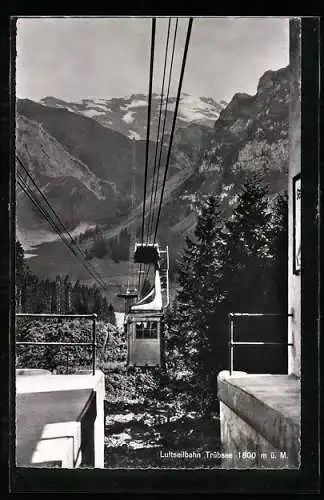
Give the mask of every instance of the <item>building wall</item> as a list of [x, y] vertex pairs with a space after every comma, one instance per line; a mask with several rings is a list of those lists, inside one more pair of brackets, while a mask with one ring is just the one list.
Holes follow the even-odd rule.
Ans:
[[289, 167], [288, 190], [288, 224], [289, 230], [288, 249], [288, 311], [294, 315], [288, 318], [288, 343], [292, 342], [293, 346], [288, 349], [288, 373], [292, 373], [299, 377], [300, 375], [300, 357], [301, 307], [301, 276], [293, 274], [293, 179], [301, 170], [301, 104], [300, 100], [301, 96], [301, 51], [300, 20], [290, 20], [290, 55], [291, 77], [291, 98], [289, 122]]

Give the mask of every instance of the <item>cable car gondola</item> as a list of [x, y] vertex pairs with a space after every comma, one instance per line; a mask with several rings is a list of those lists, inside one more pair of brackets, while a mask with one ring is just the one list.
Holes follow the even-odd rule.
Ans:
[[160, 366], [162, 361], [161, 356], [161, 339], [162, 335], [161, 326], [161, 319], [163, 315], [161, 283], [159, 269], [155, 269], [155, 283], [153, 288], [140, 300], [131, 307], [126, 322], [128, 341], [128, 367], [133, 367], [138, 366], [145, 367]]
[[[137, 244], [135, 248], [138, 252], [134, 259], [145, 259], [147, 264], [154, 264], [154, 285], [145, 296], [130, 306], [125, 319], [125, 325], [128, 341], [128, 359], [127, 363], [128, 367], [148, 367], [161, 366], [163, 362], [163, 326], [164, 308], [168, 303], [169, 294], [168, 293], [168, 249], [160, 251], [158, 244], [150, 245]], [[162, 263], [160, 258], [165, 253], [167, 258], [164, 258]]]

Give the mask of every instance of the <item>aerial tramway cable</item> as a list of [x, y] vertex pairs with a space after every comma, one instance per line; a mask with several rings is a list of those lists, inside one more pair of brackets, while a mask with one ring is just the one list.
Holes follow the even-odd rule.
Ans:
[[[132, 144], [132, 183], [131, 204], [131, 208], [133, 214], [133, 210], [134, 212], [136, 201], [136, 158], [135, 139], [133, 139]], [[133, 253], [135, 247], [136, 233], [136, 225], [134, 221], [130, 228], [130, 263], [131, 265], [129, 270], [133, 280], [132, 287], [135, 291], [135, 276], [134, 278], [135, 271]]]
[[186, 62], [188, 49], [189, 45], [192, 26], [193, 18], [189, 19], [185, 46], [182, 64], [179, 83], [177, 96], [174, 114], [168, 150], [166, 164], [163, 181], [161, 194], [156, 224], [153, 243], [155, 243], [158, 229], [159, 222], [161, 211], [163, 197], [165, 188], [166, 180], [169, 164], [171, 151], [175, 129], [175, 127], [180, 99], [183, 79]]
[[[73, 246], [79, 251], [82, 257], [86, 260], [86, 257], [82, 250], [76, 242], [58, 215], [50, 204], [46, 197], [42, 192], [33, 178], [23, 163], [17, 155], [16, 157], [19, 163], [24, 170], [28, 177], [31, 181], [46, 204], [49, 208], [51, 212], [54, 216], [56, 231], [66, 233], [69, 237]], [[96, 276], [96, 280], [100, 282], [101, 280], [101, 286], [105, 287], [105, 285], [96, 271], [91, 264], [87, 262], [87, 266], [92, 269], [92, 271]], [[53, 217], [52, 215], [49, 217]]]
[[[170, 159], [170, 158], [174, 135], [177, 116], [181, 94], [182, 85], [190, 38], [193, 20], [191, 17], [189, 20], [185, 45], [177, 94], [173, 119], [167, 155], [163, 181], [161, 189], [160, 199], [154, 234], [153, 246], [155, 244], [160, 218], [162, 205]], [[147, 136], [146, 145], [146, 156], [144, 182], [143, 211], [142, 217], [141, 240], [142, 247], [143, 245], [145, 224], [145, 213], [146, 197], [149, 148], [151, 109], [152, 87], [153, 72], [154, 52], [155, 30], [155, 19], [152, 19], [152, 26], [151, 52], [150, 71], [149, 89], [148, 110]], [[149, 238], [149, 232], [151, 216], [152, 216], [150, 207], [148, 230], [148, 240]], [[162, 155], [163, 143], [162, 139], [160, 150], [160, 158]], [[140, 265], [139, 282], [139, 287], [140, 289], [141, 273], [141, 267]], [[154, 179], [155, 175], [153, 173], [152, 186], [152, 192], [153, 194]], [[169, 80], [169, 85], [170, 83], [172, 66], [170, 67]], [[176, 25], [173, 52], [174, 52], [177, 24]], [[157, 193], [158, 182], [156, 182], [155, 189]], [[160, 126], [161, 114], [161, 107], [160, 110], [159, 124]], [[158, 174], [160, 169], [160, 161], [158, 167]], [[156, 172], [156, 163], [154, 163], [155, 170]], [[164, 68], [164, 79], [165, 77], [165, 66]], [[157, 155], [157, 148], [156, 150], [155, 160]], [[151, 195], [151, 208], [152, 206], [152, 197]], [[171, 65], [173, 61], [173, 53], [172, 58]], [[166, 112], [165, 114], [165, 119], [166, 121]], [[159, 136], [159, 129], [158, 131], [158, 138]], [[165, 127], [165, 121], [164, 122], [164, 129]], [[147, 276], [149, 269], [146, 275]]]
[[163, 147], [165, 130], [167, 117], [168, 104], [171, 82], [171, 78], [172, 74], [173, 64], [175, 49], [177, 33], [178, 25], [178, 17], [176, 20], [174, 34], [172, 52], [170, 65], [168, 82], [168, 86], [165, 104], [164, 115], [164, 119], [163, 123], [161, 140], [160, 147], [157, 173], [154, 193], [153, 208], [151, 215], [150, 228], [150, 233], [153, 229], [154, 211], [154, 207], [156, 200], [158, 185], [161, 162]]
[[58, 235], [73, 254], [81, 263], [92, 277], [104, 291], [106, 291], [106, 287], [104, 283], [99, 281], [97, 278], [88, 267], [86, 261], [84, 262], [80, 260], [80, 256], [75, 252], [75, 250], [69, 242], [67, 238], [61, 233], [59, 228], [46, 208], [41, 206], [34, 193], [27, 185], [22, 177], [18, 173], [18, 183], [25, 193], [52, 228]]
[[[24, 170], [42, 198], [45, 202], [48, 208], [41, 206], [40, 201], [35, 195], [35, 194], [29, 187], [20, 173], [17, 171], [18, 182], [20, 186], [36, 207], [69, 249], [88, 271], [91, 276], [105, 292], [107, 289], [105, 284], [91, 264], [86, 261], [86, 258], [81, 249], [75, 241], [70, 233], [64, 225], [61, 220], [30, 174], [18, 156], [17, 155], [17, 160]], [[77, 254], [75, 250], [78, 250], [84, 262], [80, 259], [80, 255]], [[71, 243], [67, 240], [66, 233], [70, 237]], [[48, 207], [50, 211], [49, 213]]]
[[147, 182], [148, 163], [149, 155], [150, 126], [151, 114], [152, 89], [153, 78], [154, 56], [155, 40], [156, 20], [154, 17], [152, 20], [151, 46], [150, 66], [149, 85], [148, 108], [147, 128], [146, 145], [145, 169], [144, 180], [143, 208], [142, 219], [141, 239], [142, 245], [144, 238], [145, 213]]
[[164, 91], [164, 87], [166, 71], [168, 52], [169, 41], [171, 22], [171, 18], [169, 18], [168, 24], [168, 28], [166, 44], [164, 62], [163, 74], [161, 91], [160, 102], [160, 108], [159, 113], [157, 133], [155, 153], [154, 160], [154, 165], [153, 170], [151, 192], [150, 201], [150, 205], [148, 218], [147, 231], [147, 243], [149, 242], [150, 228], [152, 208], [153, 195], [155, 179], [157, 164], [157, 155], [159, 143], [160, 129], [161, 120], [163, 103]]
[[[148, 108], [147, 121], [146, 149], [145, 163], [144, 184], [143, 205], [142, 220], [141, 235], [141, 239], [142, 245], [144, 240], [145, 216], [146, 200], [147, 182], [148, 166], [149, 152], [150, 130], [151, 111], [152, 91], [153, 78], [154, 60], [155, 40], [156, 22], [156, 18], [152, 18], [151, 43], [150, 63], [149, 82]], [[140, 267], [138, 279], [138, 288], [140, 293], [141, 282], [142, 268], [142, 264], [140, 264]]]
[[[168, 86], [165, 103], [164, 116], [161, 139], [159, 155], [158, 166], [155, 187], [154, 193], [153, 208], [151, 214], [150, 229], [151, 233], [153, 228], [154, 214], [154, 207], [156, 200], [158, 187], [160, 170], [161, 164], [162, 153], [164, 141], [165, 127], [166, 127], [167, 115], [169, 96], [171, 84], [171, 79], [173, 67], [174, 56], [176, 43], [178, 24], [178, 17], [176, 20], [173, 39], [173, 44], [170, 64], [168, 82]], [[146, 273], [145, 280], [148, 276], [151, 268], [150, 264]]]

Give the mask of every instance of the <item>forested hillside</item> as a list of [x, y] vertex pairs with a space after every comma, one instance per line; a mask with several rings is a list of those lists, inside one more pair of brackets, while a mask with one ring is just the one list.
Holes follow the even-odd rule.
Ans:
[[24, 252], [19, 240], [16, 243], [16, 312], [41, 313], [83, 314], [96, 313], [100, 319], [115, 323], [114, 312], [112, 304], [108, 304], [107, 299], [97, 285], [90, 287], [83, 285], [77, 280], [73, 286], [70, 278], [67, 274], [64, 278], [58, 274], [55, 281], [47, 280], [41, 280], [31, 271], [24, 258]]

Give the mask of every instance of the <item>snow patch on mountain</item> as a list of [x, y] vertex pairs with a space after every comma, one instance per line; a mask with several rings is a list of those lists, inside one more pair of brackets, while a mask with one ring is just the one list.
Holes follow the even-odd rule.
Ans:
[[95, 224], [91, 224], [87, 222], [81, 222], [78, 226], [73, 229], [70, 233], [73, 236], [71, 237], [76, 237], [88, 230], [91, 230], [95, 228], [96, 226]]
[[17, 226], [16, 231], [16, 237], [21, 243], [25, 252], [31, 252], [36, 250], [37, 246], [43, 243], [47, 243], [55, 241], [59, 238], [58, 234], [46, 230], [40, 229], [20, 230]]
[[128, 124], [132, 123], [134, 120], [134, 112], [132, 111], [128, 111], [122, 118], [122, 120]]
[[130, 130], [129, 134], [128, 135], [129, 138], [131, 139], [140, 140], [141, 138], [140, 134], [133, 130]]
[[95, 104], [99, 104], [98, 105], [104, 104], [104, 105], [110, 100], [103, 98], [96, 98], [98, 99], [93, 99], [93, 101], [91, 101]]
[[95, 105], [94, 107], [93, 104], [89, 104], [89, 109], [95, 109], [101, 111], [107, 112], [111, 111], [108, 107], [101, 104], [94, 103]]
[[[211, 103], [208, 99], [193, 96], [187, 95], [182, 95], [179, 104], [178, 113], [178, 117], [184, 121], [189, 122], [194, 122], [207, 120], [212, 122], [216, 121], [219, 117], [219, 110], [215, 109], [215, 105]], [[168, 102], [168, 110], [173, 111], [175, 110], [175, 102]]]
[[104, 111], [98, 111], [97, 109], [91, 108], [89, 109], [84, 110], [82, 114], [88, 117], [92, 117], [100, 115], [104, 115], [107, 113]]
[[[121, 97], [110, 99], [99, 98], [89, 99], [83, 99], [77, 102], [65, 102], [59, 99], [52, 97], [47, 97], [39, 101], [45, 106], [65, 108], [69, 111], [86, 116], [97, 121], [102, 125], [121, 133], [128, 137], [134, 137], [133, 132], [136, 132], [136, 139], [145, 139], [146, 133], [147, 112], [148, 100], [147, 96], [143, 94], [132, 94], [131, 96]], [[201, 124], [212, 128], [225, 104], [221, 104], [210, 97], [199, 97], [182, 93], [178, 110], [178, 127], [185, 127], [191, 123]], [[161, 95], [157, 93], [152, 93], [152, 110], [151, 114], [152, 126], [152, 134], [156, 134], [156, 129], [157, 117], [160, 110]], [[172, 114], [175, 110], [176, 97], [169, 96], [168, 103], [168, 113]], [[163, 98], [163, 111], [166, 101], [166, 95]]]
[[215, 120], [219, 118], [219, 113], [212, 104], [205, 102], [199, 97], [189, 96], [185, 96], [181, 98], [179, 109], [179, 113], [182, 118], [188, 121], [193, 121], [205, 119]]
[[67, 103], [61, 104], [57, 102], [53, 103], [51, 102], [48, 104], [47, 104], [41, 100], [39, 103], [40, 104], [45, 107], [52, 107], [59, 108], [67, 110], [71, 112], [75, 112], [75, 110], [67, 105]]
[[148, 103], [147, 102], [147, 101], [142, 100], [138, 100], [134, 99], [136, 100], [130, 101], [132, 102], [124, 106], [125, 109], [127, 109], [139, 107], [146, 107]]

